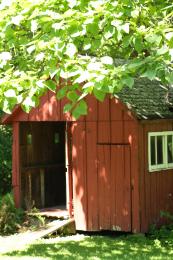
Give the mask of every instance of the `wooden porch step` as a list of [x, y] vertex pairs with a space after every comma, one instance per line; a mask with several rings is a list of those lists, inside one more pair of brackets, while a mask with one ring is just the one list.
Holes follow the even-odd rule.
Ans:
[[52, 234], [56, 232], [61, 229], [63, 229], [69, 225], [71, 225], [75, 223], [74, 220], [75, 219], [67, 219], [69, 220], [64, 220], [60, 221], [58, 220], [52, 221], [52, 222], [48, 224], [47, 229], [45, 230], [38, 231], [38, 238], [43, 238]]
[[53, 221], [50, 223], [46, 225], [46, 227], [40, 230], [28, 232], [28, 233], [25, 235], [29, 237], [29, 242], [32, 242], [38, 239], [40, 239], [48, 236], [62, 229], [71, 225], [74, 233], [75, 229], [75, 223], [74, 219], [70, 219], [66, 220], [57, 220]]

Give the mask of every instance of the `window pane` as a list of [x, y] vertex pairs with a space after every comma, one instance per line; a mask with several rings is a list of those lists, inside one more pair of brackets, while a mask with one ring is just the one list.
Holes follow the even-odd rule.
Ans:
[[27, 143], [28, 145], [32, 144], [32, 134], [27, 134]]
[[168, 159], [168, 163], [173, 163], [173, 144], [172, 135], [168, 135], [167, 138], [167, 149]]
[[163, 137], [161, 136], [157, 136], [157, 164], [163, 164]]
[[56, 144], [60, 143], [60, 138], [59, 133], [55, 133], [54, 140], [55, 145]]
[[151, 160], [151, 165], [155, 165], [156, 163], [156, 158], [155, 154], [156, 156], [155, 149], [155, 138], [156, 137], [152, 136], [150, 138], [150, 150], [151, 154], [150, 152]]

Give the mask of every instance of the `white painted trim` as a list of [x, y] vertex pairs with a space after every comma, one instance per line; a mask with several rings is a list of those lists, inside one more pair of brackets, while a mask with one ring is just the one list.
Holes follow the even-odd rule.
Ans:
[[[171, 134], [173, 139], [173, 131], [164, 131], [162, 132], [149, 132], [148, 135], [148, 166], [149, 172], [172, 169], [173, 167], [173, 163], [168, 163], [167, 144], [167, 136]], [[157, 148], [156, 137], [155, 139], [155, 153], [156, 163], [155, 165], [151, 165], [151, 146], [150, 141], [152, 136], [157, 137], [158, 136], [162, 136], [163, 138], [162, 148], [163, 152], [163, 164], [157, 164]]]

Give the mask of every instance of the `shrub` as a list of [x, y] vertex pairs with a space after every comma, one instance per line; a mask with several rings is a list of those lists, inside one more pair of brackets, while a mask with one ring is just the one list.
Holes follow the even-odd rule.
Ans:
[[46, 225], [46, 221], [45, 217], [44, 217], [39, 214], [39, 210], [38, 209], [34, 207], [35, 208], [33, 208], [26, 212], [24, 224], [23, 222], [23, 228], [26, 229], [24, 228], [31, 230], [36, 230], [45, 226]]
[[2, 199], [0, 203], [0, 234], [11, 234], [16, 232], [20, 226], [23, 221], [24, 213], [25, 212], [21, 209], [16, 209], [14, 203], [13, 197], [11, 193], [9, 193], [2, 197]]
[[[7, 193], [11, 191], [11, 175], [12, 169], [11, 171], [12, 166], [12, 162], [11, 164], [12, 158], [12, 134], [11, 127], [7, 126], [0, 125], [0, 159], [1, 157], [0, 164], [0, 177], [1, 181], [0, 190], [0, 195], [4, 195]], [[0, 119], [2, 115], [2, 112], [0, 109]]]

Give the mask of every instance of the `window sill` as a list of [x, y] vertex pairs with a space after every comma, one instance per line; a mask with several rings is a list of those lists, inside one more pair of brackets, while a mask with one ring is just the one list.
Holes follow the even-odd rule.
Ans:
[[169, 166], [171, 167], [164, 168], [150, 169], [148, 169], [148, 171], [149, 173], [156, 172], [169, 170], [173, 169], [173, 166]]

